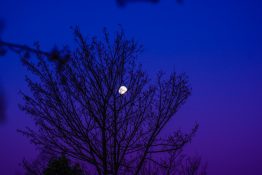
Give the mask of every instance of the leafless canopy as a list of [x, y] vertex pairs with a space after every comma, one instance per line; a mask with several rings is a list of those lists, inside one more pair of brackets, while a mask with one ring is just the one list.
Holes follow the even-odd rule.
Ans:
[[[99, 40], [95, 38], [87, 40], [82, 36], [77, 28], [75, 34], [78, 47], [74, 52], [70, 52], [70, 59], [58, 72], [53, 63], [46, 61], [46, 56], [39, 52], [37, 61], [24, 58], [22, 63], [37, 77], [33, 78], [25, 78], [32, 93], [28, 95], [22, 93], [24, 103], [20, 108], [31, 115], [37, 126], [36, 130], [27, 128], [21, 132], [30, 138], [32, 142], [50, 154], [61, 153], [85, 162], [95, 168], [96, 174], [103, 175], [111, 174], [116, 175], [125, 174], [136, 175], [143, 174], [146, 164], [151, 163], [155, 166], [164, 167], [167, 171], [170, 166], [160, 161], [157, 157], [165, 153], [174, 155], [183, 148], [185, 144], [189, 142], [196, 131], [198, 127], [193, 128], [191, 133], [187, 134], [178, 131], [166, 138], [160, 138], [161, 131], [189, 97], [191, 90], [185, 75], [179, 75], [174, 72], [168, 77], [161, 73], [156, 76], [156, 81], [150, 81], [146, 73], [142, 70], [141, 66], [136, 64], [136, 58], [142, 49], [135, 41], [127, 39], [122, 31], [117, 32], [113, 40], [110, 39], [109, 35], [105, 30], [103, 39]], [[122, 95], [117, 92], [121, 85], [125, 85], [128, 89], [127, 93]]]

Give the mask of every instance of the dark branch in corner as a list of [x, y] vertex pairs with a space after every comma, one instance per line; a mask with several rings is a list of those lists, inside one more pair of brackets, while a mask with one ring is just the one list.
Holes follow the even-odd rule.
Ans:
[[32, 54], [38, 56], [43, 56], [47, 58], [48, 58], [49, 61], [53, 62], [57, 65], [57, 69], [60, 70], [62, 69], [63, 65], [65, 65], [71, 57], [70, 51], [65, 47], [64, 49], [60, 50], [59, 49], [55, 47], [49, 52], [44, 51], [40, 50], [40, 47], [38, 43], [35, 44], [35, 48], [25, 45], [8, 42], [2, 41], [0, 41], [0, 56], [4, 56], [7, 52], [9, 50], [14, 52], [20, 55], [24, 58], [29, 58]]

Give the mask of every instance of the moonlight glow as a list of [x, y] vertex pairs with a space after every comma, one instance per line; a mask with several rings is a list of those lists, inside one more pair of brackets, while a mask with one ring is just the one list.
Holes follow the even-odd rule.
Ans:
[[127, 92], [127, 87], [123, 86], [122, 85], [119, 89], [119, 94], [123, 95], [124, 94]]

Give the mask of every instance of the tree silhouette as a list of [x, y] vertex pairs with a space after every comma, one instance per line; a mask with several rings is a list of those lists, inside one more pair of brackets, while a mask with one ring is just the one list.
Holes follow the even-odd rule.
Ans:
[[22, 164], [25, 170], [25, 175], [85, 175], [84, 171], [82, 169], [79, 164], [72, 164], [65, 155], [61, 155], [61, 156], [49, 158], [49, 160], [40, 156], [32, 163], [27, 162], [29, 161], [24, 160]]
[[[95, 168], [96, 174], [103, 175], [112, 175], [128, 174], [137, 175], [144, 174], [148, 166], [152, 166], [163, 172], [172, 172], [172, 174], [180, 174], [179, 170], [175, 170], [177, 164], [172, 161], [182, 157], [180, 153], [186, 144], [190, 142], [197, 130], [197, 124], [188, 135], [179, 130], [167, 137], [161, 137], [161, 131], [186, 101], [191, 92], [186, 75], [174, 72], [167, 76], [160, 72], [156, 77], [156, 81], [151, 81], [140, 65], [136, 64], [136, 59], [141, 51], [141, 47], [133, 40], [127, 39], [122, 31], [117, 32], [112, 41], [108, 32], [104, 30], [104, 37], [100, 40], [94, 38], [87, 40], [81, 35], [80, 31], [76, 28], [75, 35], [78, 46], [74, 52], [66, 51], [69, 59], [58, 71], [54, 62], [49, 62], [45, 59], [48, 55], [36, 48], [37, 60], [31, 60], [27, 56], [22, 59], [24, 64], [36, 77], [32, 78], [26, 77], [26, 81], [31, 91], [29, 95], [21, 92], [25, 103], [19, 107], [28, 113], [36, 123], [37, 129], [27, 128], [21, 132], [32, 140], [31, 141], [47, 153], [54, 154], [62, 154], [82, 161]], [[128, 90], [125, 94], [119, 94], [119, 86], [126, 86]], [[146, 174], [150, 174], [149, 169]]]
[[79, 165], [77, 164], [73, 166], [70, 166], [69, 163], [68, 159], [64, 156], [62, 156], [60, 157], [49, 161], [48, 166], [44, 171], [43, 174], [46, 175], [84, 175], [84, 174], [81, 169]]

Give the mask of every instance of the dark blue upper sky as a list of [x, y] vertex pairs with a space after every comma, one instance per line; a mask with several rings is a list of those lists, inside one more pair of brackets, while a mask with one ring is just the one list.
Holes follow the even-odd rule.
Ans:
[[[55, 44], [59, 46], [66, 44], [73, 46], [74, 42], [70, 26], [78, 25], [86, 36], [100, 35], [103, 27], [107, 27], [110, 32], [118, 29], [118, 24], [122, 25], [128, 37], [133, 37], [145, 46], [144, 52], [138, 60], [142, 63], [145, 69], [151, 73], [163, 68], [167, 73], [174, 68], [179, 72], [186, 72], [189, 77], [194, 92], [188, 102], [178, 114], [177, 118], [168, 126], [169, 130], [174, 126], [188, 129], [197, 120], [200, 124], [200, 131], [190, 147], [190, 151], [200, 154], [209, 164], [208, 173], [214, 175], [231, 175], [262, 174], [262, 111], [261, 107], [262, 97], [262, 1], [258, 0], [184, 0], [184, 4], [177, 4], [175, 0], [161, 0], [158, 4], [142, 3], [127, 4], [124, 8], [120, 8], [114, 0], [10, 0], [6, 1], [0, 0], [0, 19], [4, 19], [6, 28], [0, 37], [5, 40], [32, 45], [36, 41], [40, 41], [42, 48], [48, 50], [52, 48]], [[7, 121], [4, 125], [0, 125], [0, 138], [1, 142], [0, 157], [0, 173], [8, 175], [19, 171], [18, 163], [25, 157], [34, 157], [33, 146], [29, 145], [27, 139], [16, 133], [15, 129], [30, 125], [30, 120], [19, 111], [17, 105], [20, 99], [17, 93], [19, 89], [26, 89], [23, 76], [25, 72], [17, 56], [9, 54], [5, 57], [0, 59], [0, 86], [7, 95]]]

